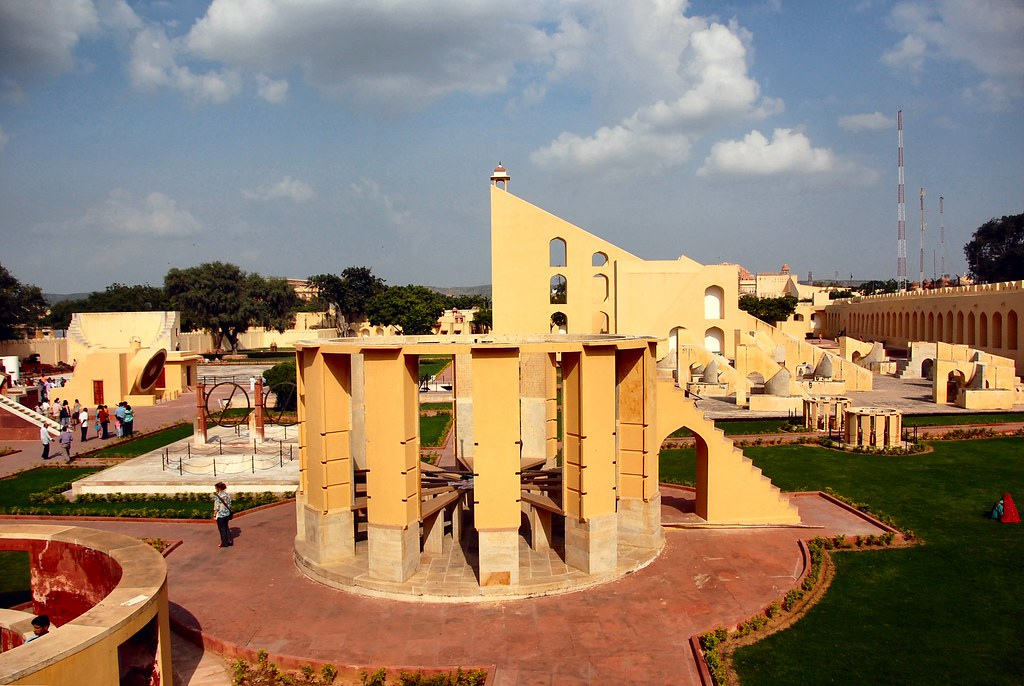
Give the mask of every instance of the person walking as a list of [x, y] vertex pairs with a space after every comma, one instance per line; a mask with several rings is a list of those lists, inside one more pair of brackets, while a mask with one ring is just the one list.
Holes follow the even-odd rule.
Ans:
[[65, 451], [68, 464], [72, 461], [71, 449], [73, 438], [71, 428], [68, 426], [64, 426], [58, 438], [58, 441]]
[[233, 515], [230, 505], [232, 500], [231, 496], [227, 491], [227, 485], [223, 482], [217, 482], [215, 485], [215, 492], [213, 495], [213, 514], [217, 524], [220, 536], [220, 541], [219, 548], [229, 547], [233, 545], [230, 534], [229, 523]]
[[88, 409], [83, 406], [80, 411], [78, 417], [81, 433], [81, 440], [83, 443], [87, 441], [88, 425], [89, 418]]
[[105, 440], [109, 437], [109, 433], [108, 429], [109, 425], [109, 414], [106, 405], [99, 405], [96, 413], [97, 421], [100, 427], [101, 433], [101, 438]]
[[42, 453], [41, 458], [44, 460], [48, 460], [50, 447], [52, 440], [49, 432], [46, 427], [40, 427], [40, 438], [42, 445]]

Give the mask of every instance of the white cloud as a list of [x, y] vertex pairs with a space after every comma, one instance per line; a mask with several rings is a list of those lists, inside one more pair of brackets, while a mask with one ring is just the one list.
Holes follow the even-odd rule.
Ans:
[[295, 203], [303, 203], [315, 197], [316, 193], [310, 185], [300, 180], [294, 179], [286, 175], [282, 180], [268, 187], [262, 187], [254, 191], [248, 190], [241, 191], [243, 195], [247, 200], [266, 202], [282, 199], [290, 200]]
[[194, 235], [202, 231], [202, 224], [188, 211], [179, 207], [174, 199], [162, 193], [154, 192], [143, 198], [135, 198], [126, 190], [116, 189], [103, 201], [89, 209], [79, 220], [71, 222], [69, 229], [80, 229], [87, 235], [93, 231], [116, 236], [164, 238]]
[[204, 103], [223, 104], [241, 92], [241, 78], [237, 72], [226, 70], [195, 73], [189, 67], [179, 64], [180, 43], [168, 38], [161, 28], [149, 27], [139, 31], [132, 41], [129, 71], [133, 85], [143, 90], [153, 90], [160, 87], [172, 87], [182, 92], [193, 103]]
[[410, 211], [400, 208], [400, 202], [383, 191], [379, 183], [371, 179], [363, 178], [358, 183], [350, 185], [348, 193], [352, 213], [365, 219], [367, 224], [383, 228], [395, 229], [403, 233], [410, 233], [415, 225]]
[[877, 111], [876, 112], [850, 115], [840, 117], [838, 122], [840, 127], [851, 132], [870, 131], [876, 131], [894, 128], [896, 124], [896, 120]]
[[[614, 126], [605, 126], [588, 137], [565, 131], [554, 141], [531, 155], [531, 161], [539, 167], [564, 171], [581, 170], [591, 173], [602, 169], [613, 172], [647, 169], [653, 172], [687, 162], [694, 138], [718, 125], [747, 118], [760, 118], [782, 110], [782, 102], [760, 96], [760, 87], [747, 73], [747, 50], [744, 41], [747, 37], [742, 30], [715, 23], [702, 25], [697, 19], [668, 23], [684, 36], [676, 36], [676, 42], [685, 37], [675, 56], [671, 78], [663, 83], [666, 89], [677, 92], [678, 96], [641, 106]], [[670, 71], [654, 60], [654, 70]]]
[[929, 60], [942, 60], [967, 63], [981, 75], [982, 82], [974, 92], [983, 96], [994, 96], [995, 104], [1024, 95], [1024, 6], [1019, 0], [976, 0], [970, 3], [960, 0], [914, 1], [899, 2], [892, 10], [889, 21], [894, 28], [907, 35], [894, 48], [883, 55], [883, 62], [897, 69], [922, 70]]
[[280, 104], [286, 102], [289, 89], [289, 84], [287, 80], [276, 80], [269, 77], [264, 74], [259, 74], [257, 78], [258, 82], [258, 95], [269, 103]]
[[722, 141], [714, 144], [702, 167], [698, 171], [698, 176], [723, 176], [756, 177], [811, 174], [833, 171], [836, 166], [836, 157], [830, 149], [813, 148], [808, 138], [802, 132], [795, 132], [790, 129], [775, 129], [771, 142], [757, 130], [752, 131], [741, 141]]
[[15, 1], [8, 0], [0, 3], [0, 98], [12, 102], [21, 102], [24, 98], [24, 89], [27, 82], [38, 75], [50, 76], [70, 71], [75, 67], [74, 50], [81, 40], [97, 33], [98, 20], [95, 8], [90, 0], [49, 0]]

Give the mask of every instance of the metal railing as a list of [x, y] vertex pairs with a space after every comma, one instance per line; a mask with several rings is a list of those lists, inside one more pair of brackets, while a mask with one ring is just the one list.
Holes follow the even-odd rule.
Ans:
[[219, 439], [216, 446], [194, 446], [190, 443], [186, 444], [184, 449], [164, 448], [162, 456], [162, 470], [167, 471], [177, 471], [179, 475], [213, 475], [236, 474], [284, 467], [285, 463], [294, 461], [294, 444], [289, 444], [286, 452], [283, 442], [278, 442], [277, 449], [262, 447], [254, 440], [252, 446], [228, 444], [226, 447]]

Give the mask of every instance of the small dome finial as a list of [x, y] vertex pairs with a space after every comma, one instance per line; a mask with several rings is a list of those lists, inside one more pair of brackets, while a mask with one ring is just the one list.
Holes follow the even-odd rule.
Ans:
[[498, 165], [494, 170], [490, 179], [493, 185], [497, 185], [500, 184], [502, 189], [508, 191], [508, 183], [510, 179], [510, 176], [500, 161]]

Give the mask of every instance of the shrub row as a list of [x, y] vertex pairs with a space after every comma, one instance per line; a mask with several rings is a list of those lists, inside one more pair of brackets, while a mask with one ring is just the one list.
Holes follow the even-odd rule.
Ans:
[[[337, 668], [329, 664], [322, 667], [319, 673], [310, 665], [305, 665], [296, 671], [285, 672], [269, 660], [267, 651], [261, 649], [257, 654], [257, 664], [251, 664], [242, 659], [235, 660], [232, 686], [328, 686], [334, 683], [338, 675]], [[485, 683], [487, 678], [487, 670], [465, 670], [458, 668], [454, 672], [432, 675], [424, 675], [422, 671], [414, 672], [400, 672], [395, 683], [404, 686], [479, 686]], [[361, 685], [366, 686], [385, 686], [387, 682], [387, 671], [385, 667], [369, 673], [365, 672], [361, 673]]]
[[[467, 671], [457, 668], [455, 672], [430, 675], [424, 675], [422, 671], [412, 672], [400, 671], [397, 682], [398, 686], [480, 686], [486, 682], [487, 674], [486, 670], [471, 670]], [[361, 673], [361, 685], [366, 686], [386, 686], [387, 672], [386, 668], [380, 668], [373, 673]]]

